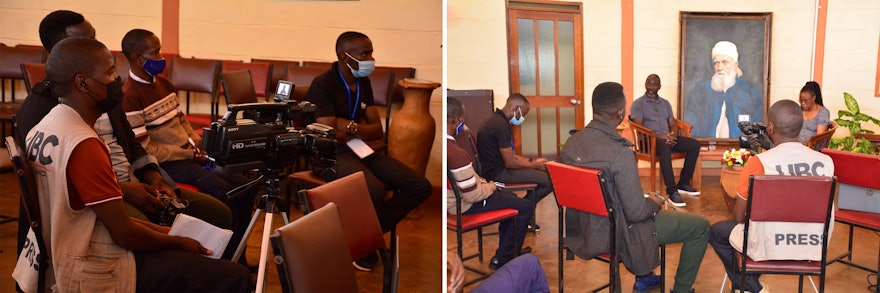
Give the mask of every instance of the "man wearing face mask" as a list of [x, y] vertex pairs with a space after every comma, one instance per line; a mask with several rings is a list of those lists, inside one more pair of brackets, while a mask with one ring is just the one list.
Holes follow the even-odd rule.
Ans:
[[[225, 194], [236, 187], [246, 184], [249, 180], [242, 174], [224, 174], [222, 177], [201, 166], [207, 159], [198, 147], [201, 137], [193, 131], [183, 112], [179, 110], [179, 100], [174, 87], [165, 76], [159, 75], [165, 67], [165, 61], [160, 54], [161, 45], [158, 37], [149, 31], [141, 29], [133, 29], [124, 36], [122, 42], [122, 50], [131, 65], [131, 70], [124, 88], [125, 96], [122, 105], [137, 138], [149, 154], [156, 157], [160, 165], [174, 181], [189, 184], [223, 202], [232, 212], [232, 224], [233, 236], [229, 243], [238, 243], [246, 231], [253, 208], [256, 191], [250, 191], [231, 199]], [[228, 245], [223, 257], [231, 257], [238, 245]], [[239, 262], [246, 263], [243, 257]]]
[[[88, 38], [67, 38], [57, 44], [46, 63], [48, 84], [60, 103], [27, 133], [25, 155], [35, 170], [45, 170], [35, 176], [41, 212], [44, 237], [49, 245], [44, 253], [50, 256], [50, 267], [47, 271], [47, 287], [62, 291], [72, 290], [94, 292], [116, 290], [126, 292], [166, 292], [170, 291], [243, 292], [250, 287], [250, 277], [245, 267], [231, 262], [202, 257], [213, 253], [191, 238], [167, 235], [169, 228], [130, 218], [122, 207], [122, 191], [112, 170], [109, 150], [92, 127], [100, 115], [112, 109], [121, 94], [119, 87], [121, 80], [116, 74], [112, 55], [102, 43]], [[33, 268], [26, 262], [14, 274], [24, 292], [36, 291], [36, 279], [24, 278]]]
[[[458, 146], [454, 137], [461, 131], [465, 114], [464, 106], [457, 100], [453, 98], [447, 98], [447, 165], [454, 178], [449, 178], [450, 183], [457, 184], [461, 191], [461, 213], [464, 215], [509, 208], [515, 209], [519, 212], [516, 218], [516, 228], [509, 220], [501, 222], [499, 226], [499, 247], [488, 265], [492, 269], [498, 269], [506, 263], [518, 256], [517, 252], [521, 247], [526, 233], [528, 222], [534, 212], [534, 207], [530, 201], [518, 197], [514, 194], [499, 188], [492, 181], [488, 181], [480, 177], [476, 172], [469, 156], [465, 150]], [[447, 212], [453, 215], [459, 212], [456, 208], [456, 198], [450, 187], [446, 189]], [[514, 230], [517, 237], [514, 242], [513, 235]]]
[[[189, 202], [189, 206], [182, 212], [223, 228], [231, 228], [232, 217], [228, 208], [218, 201], [208, 195], [184, 189], [180, 190], [165, 181], [155, 157], [148, 155], [141, 145], [137, 142], [120, 104], [123, 96], [119, 95], [101, 102], [103, 109], [111, 109], [98, 118], [94, 128], [110, 150], [111, 159], [116, 176], [123, 193], [124, 205], [129, 216], [142, 220], [157, 219], [158, 211], [167, 208], [156, 196], [161, 193], [176, 197], [178, 191], [181, 200]], [[44, 47], [51, 52], [55, 44], [66, 38], [75, 37], [95, 38], [95, 28], [80, 14], [72, 11], [58, 10], [47, 15], [40, 23], [39, 35]], [[19, 111], [16, 120], [16, 134], [23, 149], [25, 146], [24, 137], [50, 110], [58, 104], [58, 100], [45, 81], [35, 85]], [[28, 228], [27, 221], [20, 221], [19, 234], [19, 252]], [[116, 92], [121, 93], [121, 85], [114, 85], [119, 87]]]
[[[337, 39], [335, 48], [338, 61], [333, 63], [329, 70], [316, 77], [312, 82], [307, 93], [307, 99], [316, 105], [316, 122], [335, 127], [337, 140], [340, 144], [337, 154], [337, 179], [362, 170], [366, 178], [373, 204], [383, 232], [388, 232], [412, 210], [416, 208], [430, 196], [432, 188], [429, 181], [401, 162], [389, 157], [378, 151], [384, 147], [384, 134], [377, 108], [374, 104], [371, 84], [368, 77], [375, 68], [375, 61], [372, 56], [373, 48], [371, 40], [362, 33], [350, 31], [341, 34]], [[378, 255], [372, 254], [355, 262], [354, 266], [359, 270], [370, 271], [378, 261]], [[376, 151], [366, 155], [356, 155], [349, 145], [361, 145], [361, 149], [368, 147]], [[391, 199], [384, 201], [386, 191], [385, 184], [397, 191]]]
[[[508, 98], [504, 107], [496, 110], [495, 115], [490, 116], [481, 126], [477, 139], [479, 158], [482, 168], [482, 176], [490, 180], [507, 183], [534, 183], [538, 185], [535, 191], [526, 198], [536, 203], [553, 191], [545, 165], [547, 160], [543, 158], [529, 158], [517, 155], [515, 151], [511, 125], [521, 125], [530, 110], [529, 101], [522, 95], [516, 92]], [[530, 230], [536, 231], [541, 228], [535, 224]]]

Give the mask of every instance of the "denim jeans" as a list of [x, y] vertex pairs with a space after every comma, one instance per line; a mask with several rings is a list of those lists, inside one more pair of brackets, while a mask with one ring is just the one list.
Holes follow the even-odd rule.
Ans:
[[762, 287], [759, 282], [760, 274], [746, 274], [746, 278], [745, 286], [740, 289], [740, 276], [737, 269], [737, 263], [735, 258], [734, 249], [730, 243], [729, 238], [734, 228], [737, 224], [736, 220], [731, 219], [718, 222], [712, 225], [709, 242], [712, 247], [721, 260], [727, 273], [727, 275], [731, 280], [732, 288], [739, 289], [751, 292], [759, 292]]

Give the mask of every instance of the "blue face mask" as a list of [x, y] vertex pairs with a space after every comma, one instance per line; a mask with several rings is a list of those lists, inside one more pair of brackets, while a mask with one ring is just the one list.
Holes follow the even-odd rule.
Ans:
[[522, 124], [523, 123], [525, 119], [520, 107], [517, 107], [517, 112], [519, 112], [519, 118], [516, 118], [516, 111], [513, 116], [510, 120], [509, 119], [510, 124], [518, 126]]
[[345, 54], [349, 57], [354, 60], [358, 63], [358, 70], [353, 69], [347, 62], [346, 64], [356, 78], [360, 78], [369, 76], [373, 72], [375, 68], [375, 61], [371, 60], [361, 61], [355, 58], [346, 52]]
[[454, 134], [456, 136], [463, 132], [464, 128], [464, 124], [462, 120], [456, 128]]
[[155, 76], [161, 73], [165, 69], [166, 65], [166, 59], [151, 59], [144, 56], [145, 61], [142, 67], [150, 76]]

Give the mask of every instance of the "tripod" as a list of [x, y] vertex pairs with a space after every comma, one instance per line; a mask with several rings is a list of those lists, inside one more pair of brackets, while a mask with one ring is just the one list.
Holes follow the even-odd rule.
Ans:
[[266, 192], [260, 199], [257, 209], [254, 213], [244, 234], [241, 239], [233, 256], [232, 261], [238, 260], [243, 250], [257, 220], [260, 214], [265, 211], [264, 224], [260, 250], [260, 256], [256, 289], [255, 293], [262, 293], [264, 290], [266, 268], [269, 250], [268, 250], [270, 234], [272, 230], [273, 214], [280, 213], [284, 224], [289, 224], [287, 200], [280, 198], [279, 178], [281, 170], [263, 169], [260, 176], [256, 179], [246, 184], [229, 191], [227, 195], [232, 198], [252, 188], [259, 187], [264, 187]]

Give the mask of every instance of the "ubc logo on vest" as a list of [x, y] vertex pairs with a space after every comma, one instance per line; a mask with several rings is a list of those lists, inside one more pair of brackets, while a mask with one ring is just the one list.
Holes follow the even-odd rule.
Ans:
[[52, 148], [53, 148], [59, 145], [59, 139], [55, 134], [46, 136], [46, 134], [40, 131], [36, 131], [26, 143], [27, 149], [27, 159], [31, 162], [35, 162], [39, 161], [40, 164], [45, 166], [51, 164], [53, 160], [50, 155], [46, 155], [52, 153]]
[[779, 175], [804, 176], [827, 176], [824, 171], [825, 165], [824, 163], [818, 161], [811, 164], [805, 163], [786, 164], [787, 173], [783, 171], [783, 165], [775, 165], [775, 169]]

